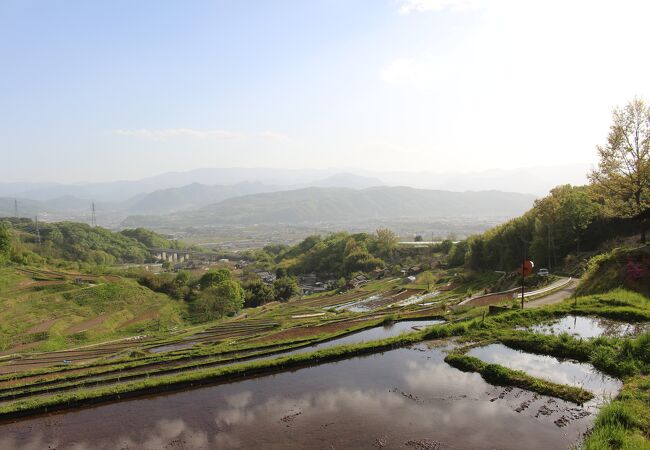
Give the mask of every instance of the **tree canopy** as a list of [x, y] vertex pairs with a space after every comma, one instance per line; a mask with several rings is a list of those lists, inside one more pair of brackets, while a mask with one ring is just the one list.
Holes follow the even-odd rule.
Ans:
[[230, 280], [225, 281], [202, 290], [198, 297], [194, 302], [193, 307], [200, 320], [206, 321], [220, 318], [226, 315], [235, 313], [241, 309], [244, 305], [244, 292], [241, 286], [236, 281]]
[[[634, 217], [650, 208], [650, 108], [645, 101], [639, 98], [635, 99], [622, 108], [615, 108], [612, 117], [612, 122], [606, 145], [597, 147], [599, 158], [598, 168], [590, 173], [589, 177], [598, 196], [605, 208], [604, 210], [608, 215]], [[646, 239], [645, 219], [641, 227], [641, 239], [644, 243]]]

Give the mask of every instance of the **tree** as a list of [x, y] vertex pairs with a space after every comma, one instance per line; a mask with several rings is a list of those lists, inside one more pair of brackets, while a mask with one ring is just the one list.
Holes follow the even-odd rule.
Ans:
[[0, 263], [2, 263], [8, 259], [10, 253], [11, 247], [11, 236], [8, 227], [4, 223], [0, 223]]
[[421, 242], [423, 241], [423, 237], [420, 235], [415, 235], [414, 240], [414, 242]]
[[278, 278], [273, 284], [273, 288], [276, 298], [281, 301], [288, 301], [292, 296], [297, 295], [301, 292], [300, 288], [297, 281], [295, 277], [290, 277], [286, 277]]
[[244, 303], [244, 292], [238, 282], [231, 280], [225, 280], [219, 284], [211, 286], [203, 290], [196, 300], [194, 306], [198, 314], [200, 319], [205, 321], [223, 317], [225, 315], [235, 313], [243, 307]]
[[427, 290], [429, 291], [431, 290], [431, 286], [436, 283], [436, 278], [433, 274], [433, 273], [429, 271], [425, 271], [420, 275], [418, 276], [417, 283], [427, 285]]
[[579, 256], [580, 250], [580, 239], [583, 233], [598, 215], [599, 211], [598, 205], [591, 199], [586, 190], [577, 188], [578, 189], [570, 189], [566, 196], [560, 201], [561, 216], [564, 217], [574, 237], [576, 245], [576, 252]]
[[376, 255], [381, 257], [385, 259], [392, 260], [394, 252], [397, 247], [398, 243], [398, 238], [396, 234], [391, 230], [387, 228], [377, 229], [375, 239], [376, 243], [377, 251]]
[[449, 254], [450, 251], [453, 247], [453, 241], [448, 239], [445, 239], [440, 243], [438, 247], [439, 251], [446, 255]]
[[273, 287], [267, 285], [259, 280], [256, 280], [251, 282], [244, 287], [245, 293], [245, 307], [257, 307], [274, 300], [274, 294]]
[[206, 289], [210, 287], [215, 286], [224, 282], [224, 281], [231, 280], [231, 274], [229, 270], [223, 268], [221, 269], [211, 270], [202, 275], [199, 281], [200, 286], [202, 290]]
[[[650, 207], [650, 108], [643, 99], [636, 98], [623, 108], [614, 108], [612, 122], [606, 145], [597, 147], [599, 158], [598, 168], [589, 174], [590, 181], [606, 207], [606, 212], [614, 216], [633, 217], [640, 214]], [[640, 221], [641, 241], [646, 243], [646, 225], [645, 220]]]
[[466, 254], [468, 250], [468, 244], [466, 240], [465, 241], [461, 241], [454, 245], [448, 255], [447, 263], [450, 268], [461, 266], [465, 263]]

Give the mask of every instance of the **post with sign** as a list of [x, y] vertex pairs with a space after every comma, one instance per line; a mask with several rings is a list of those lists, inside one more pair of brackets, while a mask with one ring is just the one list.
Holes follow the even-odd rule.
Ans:
[[522, 276], [521, 281], [521, 308], [524, 309], [525, 289], [525, 278], [533, 273], [534, 264], [531, 260], [524, 260], [519, 270]]

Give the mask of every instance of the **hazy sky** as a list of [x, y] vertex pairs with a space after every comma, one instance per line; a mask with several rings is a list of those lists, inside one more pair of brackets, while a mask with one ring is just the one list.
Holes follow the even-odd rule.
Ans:
[[0, 181], [82, 181], [136, 178], [168, 171], [207, 167], [360, 167], [377, 170], [452, 171], [595, 162], [595, 145], [605, 142], [613, 107], [638, 95], [650, 97], [647, 21], [650, 16], [650, 1], [545, 0], [368, 0], [94, 1], [0, 0]]

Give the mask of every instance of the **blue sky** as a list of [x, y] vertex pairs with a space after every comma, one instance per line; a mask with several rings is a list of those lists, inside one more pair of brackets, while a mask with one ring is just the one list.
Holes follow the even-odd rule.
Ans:
[[645, 24], [650, 8], [642, 1], [387, 0], [239, 1], [60, 1], [0, 0], [0, 152], [5, 163], [0, 166], [0, 181], [81, 181], [137, 178], [168, 171], [208, 167], [360, 167], [372, 170], [476, 171], [495, 168], [595, 162], [595, 145], [605, 142], [612, 107], [639, 95], [649, 95], [650, 65], [647, 59]]

